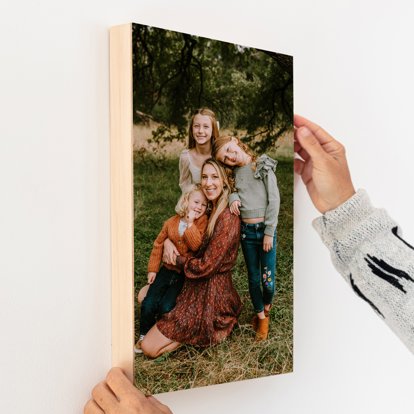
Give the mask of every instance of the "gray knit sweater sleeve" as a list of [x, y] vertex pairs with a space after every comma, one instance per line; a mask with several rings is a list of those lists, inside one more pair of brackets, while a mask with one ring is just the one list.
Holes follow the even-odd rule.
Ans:
[[402, 340], [414, 354], [414, 248], [403, 239], [397, 224], [389, 217], [385, 210], [374, 208], [371, 204], [367, 194], [364, 190], [359, 190], [354, 196], [337, 208], [314, 220], [313, 225], [330, 251], [333, 263], [358, 296], [365, 300]]
[[230, 194], [229, 199], [229, 206], [231, 206], [234, 201], [239, 201], [240, 203], [240, 198], [238, 193], [236, 192], [234, 192]]

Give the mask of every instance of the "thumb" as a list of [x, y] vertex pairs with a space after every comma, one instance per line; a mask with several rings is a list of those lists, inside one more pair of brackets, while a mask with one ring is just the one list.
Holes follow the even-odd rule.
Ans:
[[298, 129], [296, 133], [296, 137], [298, 140], [301, 146], [308, 154], [312, 160], [322, 157], [325, 153], [317, 138], [315, 136], [307, 127], [303, 126]]

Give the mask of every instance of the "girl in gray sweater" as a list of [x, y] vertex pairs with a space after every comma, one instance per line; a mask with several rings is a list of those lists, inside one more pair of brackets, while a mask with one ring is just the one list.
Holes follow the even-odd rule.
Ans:
[[256, 332], [256, 341], [267, 339], [269, 326], [269, 314], [275, 291], [276, 249], [276, 229], [280, 203], [280, 199], [275, 172], [277, 162], [265, 154], [257, 158], [247, 146], [236, 137], [230, 136], [220, 136], [213, 144], [212, 156], [233, 170], [236, 191], [231, 194], [229, 198], [230, 209], [232, 213], [241, 216], [241, 244], [248, 272], [249, 292], [256, 315], [253, 321], [253, 327]]

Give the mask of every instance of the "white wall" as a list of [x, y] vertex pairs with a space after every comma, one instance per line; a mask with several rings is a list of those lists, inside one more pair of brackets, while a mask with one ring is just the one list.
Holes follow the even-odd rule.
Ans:
[[[92, 387], [110, 367], [110, 283], [108, 87], [108, 27], [132, 21], [292, 54], [295, 58], [295, 111], [319, 122], [346, 145], [355, 184], [368, 189], [375, 204], [385, 206], [401, 224], [408, 240], [414, 241], [414, 223], [411, 198], [412, 181], [411, 160], [414, 147], [414, 132], [410, 121], [414, 106], [414, 59], [412, 53], [414, 6], [408, 1], [387, 2], [380, 0], [337, 2], [330, 0], [249, 2], [213, 0], [207, 2], [140, 0], [8, 2], [0, 1], [0, 175], [2, 195], [0, 207], [0, 305], [0, 411], [6, 413], [80, 413]], [[316, 215], [301, 184], [297, 182], [295, 226], [295, 374], [163, 395], [161, 399], [171, 405], [176, 413], [391, 413], [411, 413], [414, 358], [365, 303], [357, 298], [331, 267], [328, 255], [309, 224]]]

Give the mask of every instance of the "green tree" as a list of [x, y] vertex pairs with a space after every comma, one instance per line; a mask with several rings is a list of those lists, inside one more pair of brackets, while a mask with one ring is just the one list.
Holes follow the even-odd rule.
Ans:
[[[154, 133], [154, 138], [160, 140], [185, 139], [189, 115], [199, 107], [209, 107], [216, 113], [221, 125], [229, 129], [236, 129], [248, 131], [243, 139], [257, 150], [263, 151], [275, 144], [279, 136], [292, 127], [293, 111], [293, 61], [291, 56], [284, 55], [176, 32], [135, 24], [133, 28], [133, 57], [134, 111], [134, 123], [148, 122], [148, 116], [163, 125]], [[172, 133], [173, 126], [178, 133]]]

